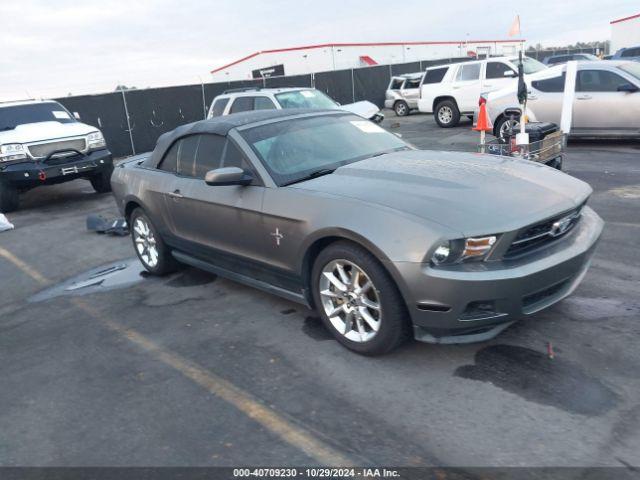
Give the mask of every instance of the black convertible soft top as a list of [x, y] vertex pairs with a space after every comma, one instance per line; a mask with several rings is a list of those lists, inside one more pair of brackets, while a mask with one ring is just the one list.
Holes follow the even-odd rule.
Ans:
[[169, 132], [164, 133], [159, 137], [155, 148], [153, 152], [143, 163], [148, 166], [156, 166], [164, 155], [167, 149], [173, 144], [176, 139], [187, 135], [207, 133], [226, 136], [230, 130], [243, 126], [281, 118], [293, 117], [305, 114], [323, 114], [350, 113], [345, 111], [333, 110], [307, 109], [285, 109], [281, 110], [261, 110], [245, 112], [211, 118], [180, 126]]

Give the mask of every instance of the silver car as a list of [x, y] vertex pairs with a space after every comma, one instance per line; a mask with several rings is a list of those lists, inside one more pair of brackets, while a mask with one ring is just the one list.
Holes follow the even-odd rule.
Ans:
[[219, 117], [186, 125], [161, 136], [154, 151], [118, 165], [111, 180], [118, 207], [129, 221], [134, 249], [146, 269], [153, 274], [165, 274], [181, 263], [210, 271], [316, 309], [326, 326], [343, 345], [362, 354], [379, 354], [389, 351], [411, 335], [424, 342], [455, 343], [484, 340], [493, 337], [520, 317], [532, 315], [569, 295], [584, 277], [604, 223], [586, 203], [592, 191], [586, 183], [543, 165], [515, 159], [456, 152], [419, 151], [377, 125], [347, 112], [270, 110]]
[[[598, 137], [640, 137], [640, 63], [627, 61], [578, 61], [571, 130], [571, 136]], [[564, 93], [566, 65], [554, 67], [526, 79], [528, 90], [527, 114], [530, 121], [538, 121], [560, 123]], [[511, 127], [519, 125], [519, 119], [521, 112], [514, 87], [487, 94], [487, 110], [494, 127], [494, 135], [500, 136]]]
[[385, 108], [393, 109], [397, 116], [406, 116], [413, 110], [418, 108], [418, 101], [420, 97], [420, 88], [424, 72], [420, 73], [414, 73], [391, 77], [389, 85], [385, 94]]

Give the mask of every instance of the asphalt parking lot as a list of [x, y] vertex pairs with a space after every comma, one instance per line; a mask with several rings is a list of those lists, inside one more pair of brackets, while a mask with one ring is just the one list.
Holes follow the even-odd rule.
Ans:
[[[419, 466], [640, 466], [640, 254], [640, 142], [570, 142], [564, 170], [592, 185], [594, 192], [589, 204], [606, 220], [605, 231], [589, 273], [572, 297], [510, 328], [490, 342], [470, 345], [429, 345], [412, 342], [389, 355], [372, 359], [355, 355], [334, 341], [311, 312], [297, 305], [214, 276], [188, 269], [164, 278], [142, 277], [128, 237], [109, 237], [85, 231], [85, 219], [89, 213], [117, 214], [112, 196], [95, 194], [88, 182], [79, 181], [26, 193], [19, 211], [8, 216], [17, 229], [0, 234], [0, 465], [112, 466], [299, 465], [332, 464]], [[438, 129], [430, 116], [413, 115], [399, 120], [389, 111], [383, 125], [420, 147], [445, 150], [473, 150], [478, 135], [467, 124], [448, 130]], [[65, 290], [76, 279], [85, 279], [97, 270], [125, 265], [100, 286]]]

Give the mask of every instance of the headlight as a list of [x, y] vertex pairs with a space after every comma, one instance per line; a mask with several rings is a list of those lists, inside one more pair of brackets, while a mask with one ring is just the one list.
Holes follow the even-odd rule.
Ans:
[[435, 266], [447, 264], [454, 264], [472, 260], [483, 260], [492, 249], [496, 241], [496, 236], [487, 236], [485, 237], [473, 237], [448, 241], [444, 242], [437, 246], [432, 255], [431, 262]]
[[25, 149], [22, 144], [15, 143], [11, 144], [0, 145], [0, 162], [6, 162], [23, 159], [27, 158], [27, 154]]
[[101, 132], [97, 131], [87, 135], [87, 145], [88, 149], [95, 149], [104, 148], [106, 145], [104, 138]]

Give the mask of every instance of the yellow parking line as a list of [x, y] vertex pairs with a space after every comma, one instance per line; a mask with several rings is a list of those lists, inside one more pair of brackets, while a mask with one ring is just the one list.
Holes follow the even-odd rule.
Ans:
[[261, 403], [250, 394], [228, 381], [176, 354], [166, 350], [151, 340], [134, 330], [104, 317], [96, 310], [87, 303], [81, 299], [76, 298], [72, 301], [88, 315], [100, 321], [109, 328], [151, 354], [158, 360], [176, 370], [211, 393], [224, 400], [267, 429], [288, 443], [324, 465], [339, 466], [353, 466], [353, 461], [312, 435], [308, 430], [295, 424]]
[[50, 282], [36, 270], [4, 248], [0, 247], [0, 257], [4, 258], [22, 271], [38, 283], [44, 285]]
[[[329, 466], [354, 466], [353, 461], [316, 436], [307, 429], [296, 424], [263, 404], [249, 393], [241, 389], [230, 382], [170, 351], [164, 349], [159, 345], [138, 332], [107, 318], [81, 298], [72, 298], [73, 304], [94, 319], [99, 321], [108, 328], [154, 356], [158, 360], [182, 374], [211, 393], [224, 400], [286, 442], [322, 464]], [[50, 282], [35, 269], [0, 246], [0, 256], [6, 259], [40, 284], [46, 284]]]

